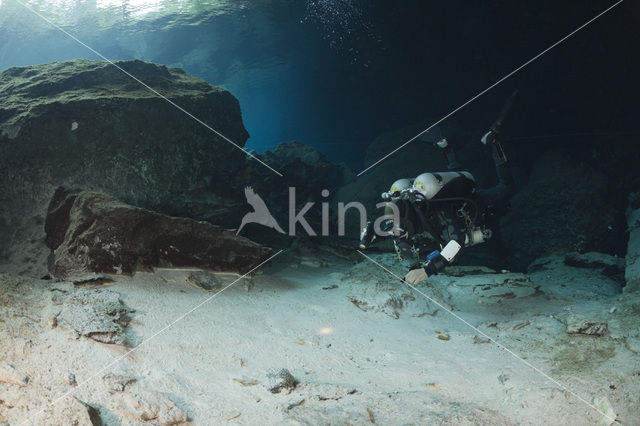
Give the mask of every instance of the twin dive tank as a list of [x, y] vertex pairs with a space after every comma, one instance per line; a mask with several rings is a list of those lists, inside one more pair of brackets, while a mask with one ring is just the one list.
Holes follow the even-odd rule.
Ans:
[[[472, 174], [466, 171], [448, 171], [450, 172], [424, 173], [415, 178], [412, 183], [409, 179], [398, 179], [392, 186], [388, 194], [390, 195], [406, 189], [411, 188], [420, 193], [428, 200], [434, 200], [450, 198], [468, 197], [472, 194], [476, 187], [476, 181]], [[484, 230], [479, 227], [474, 227], [467, 231], [465, 246], [469, 246], [481, 243], [490, 237], [490, 230]]]
[[471, 173], [464, 171], [460, 172], [424, 173], [414, 179], [413, 184], [413, 188], [422, 194], [427, 200], [436, 199], [462, 197], [466, 197], [472, 194], [476, 186], [475, 179]]

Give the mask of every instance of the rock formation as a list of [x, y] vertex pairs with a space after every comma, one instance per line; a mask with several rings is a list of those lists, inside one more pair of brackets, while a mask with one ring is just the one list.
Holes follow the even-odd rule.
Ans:
[[629, 239], [626, 258], [626, 264], [625, 275], [626, 285], [624, 289], [625, 292], [637, 291], [640, 290], [640, 196], [634, 193], [630, 198], [630, 205], [627, 211], [627, 221], [629, 233]]
[[[347, 183], [354, 176], [346, 166], [334, 164], [318, 150], [298, 142], [286, 142], [259, 156], [274, 169], [281, 169], [284, 177], [280, 177], [175, 107], [110, 64], [101, 61], [75, 60], [64, 62], [8, 69], [0, 74], [0, 170], [0, 269], [13, 273], [41, 276], [46, 274], [46, 255], [43, 228], [48, 203], [58, 186], [63, 186], [105, 193], [132, 205], [172, 216], [187, 217], [231, 228], [239, 226], [240, 218], [250, 210], [244, 197], [243, 187], [252, 185], [286, 227], [288, 219], [288, 186], [297, 187], [297, 199], [302, 205], [312, 199], [321, 201], [321, 189], [332, 190]], [[140, 61], [120, 61], [116, 64], [242, 147], [248, 139], [237, 100], [228, 92], [186, 74], [182, 70]], [[292, 242], [290, 237], [270, 234], [260, 240], [271, 243], [276, 236], [284, 247]]]
[[511, 212], [503, 221], [502, 233], [504, 240], [520, 267], [525, 266], [535, 259], [556, 252], [566, 252], [607, 251], [609, 240], [614, 240], [621, 231], [618, 225], [620, 215], [615, 206], [611, 204], [608, 192], [608, 177], [587, 164], [575, 161], [568, 152], [556, 149], [545, 152], [534, 164], [528, 184], [519, 189], [511, 201]]
[[[264, 198], [271, 212], [288, 234], [289, 209], [290, 199], [289, 188], [295, 188], [295, 204], [297, 213], [309, 202], [315, 203], [314, 208], [310, 209], [305, 216], [311, 227], [319, 236], [321, 232], [321, 210], [320, 203], [329, 201], [322, 191], [327, 190], [331, 194], [338, 188], [346, 185], [354, 179], [354, 174], [346, 165], [333, 163], [329, 158], [317, 149], [297, 141], [291, 141], [278, 144], [272, 151], [268, 151], [258, 156], [264, 161], [281, 172], [284, 176], [280, 177], [271, 173], [266, 169], [255, 169], [253, 181], [256, 192]], [[269, 239], [275, 237], [275, 232], [266, 231], [263, 226], [259, 228], [253, 227], [247, 234], [252, 238], [256, 238], [261, 241], [265, 238]], [[306, 233], [301, 229], [297, 229], [296, 235], [305, 237]], [[286, 238], [289, 243], [292, 239]]]
[[245, 273], [269, 257], [272, 251], [219, 226], [184, 218], [170, 217], [125, 204], [110, 196], [94, 192], [74, 192], [65, 188], [59, 188], [51, 201], [45, 226], [47, 234], [46, 242], [51, 251], [49, 258], [49, 271], [54, 277], [65, 279], [93, 273], [120, 273], [131, 274], [138, 268], [147, 268], [156, 266], [179, 267], [195, 267], [216, 271]]
[[[0, 240], [0, 254], [7, 258], [6, 262], [42, 265], [46, 250], [42, 242], [42, 226], [47, 205], [56, 187], [63, 185], [104, 192], [134, 205], [173, 215], [207, 219], [226, 226], [234, 224], [240, 208], [244, 206], [241, 190], [247, 167], [246, 155], [110, 64], [101, 61], [76, 60], [42, 65], [12, 68], [0, 73], [0, 144], [0, 231], [4, 237]], [[242, 147], [249, 136], [242, 123], [240, 105], [230, 93], [186, 74], [181, 70], [139, 61], [119, 61], [118, 65], [238, 144]], [[21, 272], [42, 273], [35, 266]]]

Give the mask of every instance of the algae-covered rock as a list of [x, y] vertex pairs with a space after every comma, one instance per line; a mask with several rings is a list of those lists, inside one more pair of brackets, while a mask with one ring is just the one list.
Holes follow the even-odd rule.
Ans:
[[106, 61], [75, 60], [41, 65], [12, 68], [0, 73], [0, 184], [0, 231], [5, 230], [0, 241], [0, 250], [13, 261], [44, 266], [43, 226], [47, 203], [57, 187], [62, 185], [105, 192], [131, 204], [168, 214], [208, 220], [228, 226], [234, 226], [240, 209], [244, 208], [240, 180], [248, 173], [246, 154], [162, 98], [160, 94], [242, 147], [249, 136], [243, 125], [239, 103], [228, 91], [210, 85], [203, 80], [189, 76], [182, 70], [140, 61], [120, 61], [115, 64], [153, 89], [149, 89]]
[[148, 268], [157, 266], [176, 267], [195, 267], [216, 271], [245, 273], [269, 257], [271, 250], [221, 227], [187, 218], [170, 217], [125, 204], [110, 196], [95, 192], [74, 192], [65, 188], [58, 188], [49, 208], [50, 213], [45, 224], [47, 235], [46, 243], [51, 250], [49, 258], [49, 271], [52, 276], [65, 279], [85, 276], [92, 273], [120, 273], [131, 274], [139, 268]]
[[120, 294], [111, 290], [78, 290], [67, 297], [60, 315], [60, 320], [81, 335], [103, 343], [120, 344], [125, 343], [124, 329], [128, 323], [128, 315], [132, 311], [124, 305], [120, 299]]

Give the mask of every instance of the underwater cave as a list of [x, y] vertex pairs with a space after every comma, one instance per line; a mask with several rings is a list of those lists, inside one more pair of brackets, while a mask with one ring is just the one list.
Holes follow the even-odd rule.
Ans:
[[637, 121], [640, 4], [628, 0], [572, 2], [317, 0], [0, 0], [0, 425], [181, 425], [255, 424], [330, 425], [398, 424], [487, 425], [546, 424], [640, 424], [640, 131]]

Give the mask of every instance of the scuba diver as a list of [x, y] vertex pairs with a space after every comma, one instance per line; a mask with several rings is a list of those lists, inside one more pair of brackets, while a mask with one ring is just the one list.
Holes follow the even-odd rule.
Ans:
[[395, 218], [382, 220], [377, 230], [370, 221], [362, 231], [359, 248], [364, 249], [379, 237], [393, 237], [394, 247], [399, 259], [403, 261], [403, 256], [411, 256], [414, 262], [404, 280], [409, 283], [415, 284], [437, 273], [452, 262], [463, 248], [481, 243], [491, 238], [493, 231], [486, 225], [508, 211], [508, 201], [514, 192], [514, 181], [510, 167], [499, 140], [500, 128], [517, 92], [514, 92], [502, 111], [498, 119], [480, 141], [490, 152], [494, 162], [498, 181], [496, 186], [486, 189], [478, 189], [474, 177], [468, 171], [462, 171], [453, 148], [445, 137], [434, 143], [446, 157], [449, 171], [438, 173], [424, 173], [413, 179], [400, 179], [393, 183], [389, 191], [382, 194], [382, 198], [386, 201], [385, 216]]

